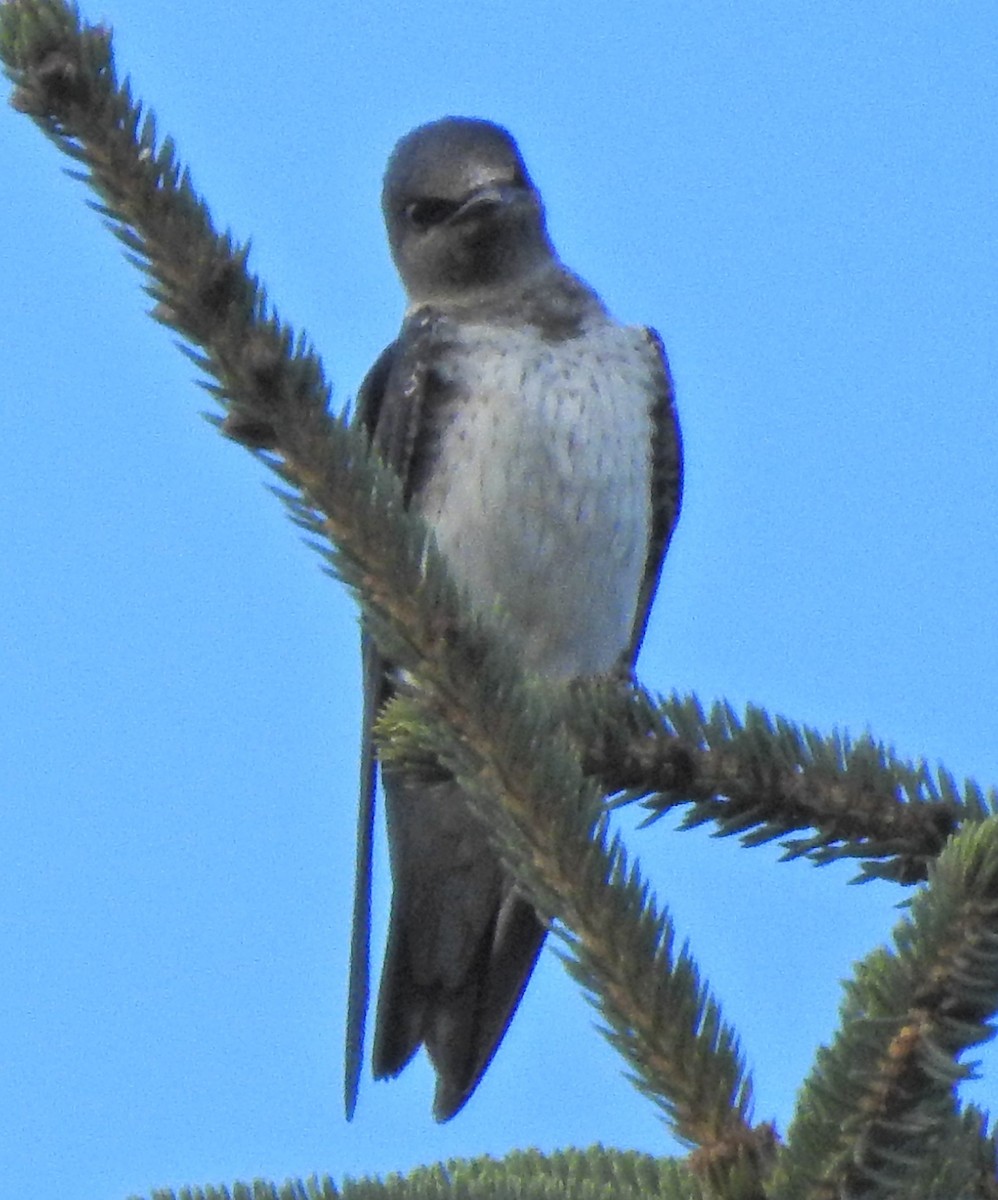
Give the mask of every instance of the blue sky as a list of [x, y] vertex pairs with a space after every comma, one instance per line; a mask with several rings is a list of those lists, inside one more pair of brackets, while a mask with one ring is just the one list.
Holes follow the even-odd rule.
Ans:
[[[414, 124], [449, 112], [490, 117], [511, 128], [546, 199], [555, 245], [623, 319], [657, 326], [672, 355], [687, 449], [686, 502], [639, 669], [648, 686], [759, 704], [822, 729], [866, 732], [987, 785], [998, 780], [998, 485], [998, 250], [994, 177], [998, 135], [998, 25], [991, 0], [909, 3], [596, 3], [280, 5], [112, 0], [88, 13], [115, 26], [120, 65], [172, 135], [221, 225], [254, 242], [253, 262], [283, 316], [313, 336], [343, 402], [399, 324], [402, 302], [379, 223], [380, 171], [395, 139]], [[5, 1191], [100, 1198], [258, 1176], [381, 1174], [454, 1155], [603, 1143], [667, 1154], [676, 1148], [592, 1027], [592, 1015], [553, 955], [546, 955], [503, 1047], [473, 1103], [447, 1127], [431, 1122], [431, 1071], [420, 1061], [392, 1084], [365, 1084], [352, 1126], [341, 1115], [341, 1063], [359, 714], [356, 613], [267, 493], [261, 468], [199, 418], [208, 401], [168, 333], [147, 319], [139, 279], [29, 121], [0, 112], [3, 405], [0, 787], [0, 962], [0, 1173]], [[848, 887], [849, 866], [818, 869], [661, 823], [630, 838], [740, 1034], [756, 1079], [756, 1117], [785, 1123], [816, 1046], [834, 1030], [842, 977], [893, 928], [902, 894], [887, 886]], [[998, 1053], [985, 1051], [985, 1078], [965, 1094], [995, 1104]], [[382, 858], [376, 904], [382, 925], [388, 898]]]

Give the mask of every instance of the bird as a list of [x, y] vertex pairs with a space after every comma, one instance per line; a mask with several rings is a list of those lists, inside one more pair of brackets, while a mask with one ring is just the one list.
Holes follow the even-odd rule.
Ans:
[[[510, 132], [487, 119], [448, 116], [417, 127], [399, 140], [386, 166], [381, 200], [388, 244], [408, 302], [400, 332], [366, 373], [353, 414], [376, 453], [401, 479], [405, 504], [426, 520], [451, 572], [474, 609], [503, 611], [525, 669], [553, 682], [632, 673], [682, 499], [682, 444], [668, 360], [660, 337], [651, 329], [617, 323], [595, 291], [561, 263], [548, 234], [544, 204]], [[451, 777], [425, 778], [380, 765], [393, 889], [385, 955], [377, 998], [372, 1070], [375, 1079], [396, 1077], [424, 1045], [437, 1075], [432, 1115], [444, 1122], [459, 1112], [477, 1088], [515, 1013], [545, 940], [546, 926], [506, 871]], [[345, 1100], [348, 1119], [357, 1102], [369, 992], [371, 861], [377, 762], [372, 732], [378, 713], [400, 685], [399, 674], [362, 629], [364, 696], [356, 888], [347, 1028]]]

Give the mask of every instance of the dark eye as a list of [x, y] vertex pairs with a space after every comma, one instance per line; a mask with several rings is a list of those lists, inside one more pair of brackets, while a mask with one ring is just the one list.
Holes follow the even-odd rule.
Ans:
[[429, 198], [409, 203], [406, 207], [405, 214], [408, 220], [418, 228], [424, 230], [430, 227], [444, 222], [460, 209], [460, 203], [453, 201], [437, 198]]

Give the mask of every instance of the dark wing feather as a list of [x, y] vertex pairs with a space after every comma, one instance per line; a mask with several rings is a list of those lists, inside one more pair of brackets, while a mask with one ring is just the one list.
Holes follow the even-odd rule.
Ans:
[[[363, 1062], [366, 1022], [370, 996], [370, 922], [373, 836], [377, 768], [372, 729], [378, 714], [391, 693], [385, 664], [371, 637], [362, 629], [362, 666], [364, 697], [361, 739], [361, 761], [353, 919], [347, 1013], [344, 1093], [346, 1116], [351, 1119], [355, 1110]], [[423, 311], [406, 321], [398, 340], [384, 349], [365, 377], [358, 394], [353, 421], [364, 429], [380, 458], [400, 476], [408, 501], [413, 489], [413, 465], [427, 387], [427, 364], [429, 356], [422, 352], [435, 324], [432, 314]]]
[[346, 1117], [351, 1120], [355, 1111], [363, 1062], [365, 1030], [370, 990], [370, 930], [373, 830], [375, 810], [376, 764], [371, 733], [382, 699], [383, 668], [373, 642], [365, 633], [362, 637], [363, 706], [360, 784], [357, 824], [356, 863], [347, 1012], [344, 1093]]
[[632, 667], [641, 647], [658, 584], [662, 566], [681, 508], [683, 484], [683, 451], [681, 433], [674, 403], [674, 390], [666, 352], [662, 340], [654, 330], [647, 328], [645, 334], [649, 344], [656, 354], [660, 370], [659, 384], [652, 406], [651, 530], [643, 580], [639, 593], [631, 639], [625, 664], [628, 669]]
[[[372, 730], [381, 701], [383, 671], [379, 656], [369, 635], [362, 633], [363, 702], [360, 781], [357, 826], [355, 879], [346, 1029], [344, 1095], [346, 1118], [351, 1121], [355, 1111], [363, 1062], [366, 1021], [370, 991], [370, 928], [373, 830], [375, 811], [376, 766]], [[354, 417], [355, 423], [363, 427], [372, 441], [387, 382], [395, 357], [395, 343], [384, 350], [366, 375], [359, 392]]]
[[405, 320], [398, 340], [383, 351], [362, 384], [357, 403], [356, 420], [365, 428], [378, 455], [401, 479], [407, 503], [411, 498], [417, 481], [414, 469], [418, 462], [417, 446], [428, 427], [426, 410], [433, 388], [433, 348], [438, 342], [438, 320], [431, 310], [422, 310]]

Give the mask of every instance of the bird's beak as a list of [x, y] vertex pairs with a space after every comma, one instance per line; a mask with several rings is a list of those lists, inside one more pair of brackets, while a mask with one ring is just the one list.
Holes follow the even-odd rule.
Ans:
[[529, 195], [523, 187], [508, 185], [486, 185], [474, 191], [450, 219], [450, 223], [455, 224], [478, 219], [501, 208], [514, 206], [527, 200]]

